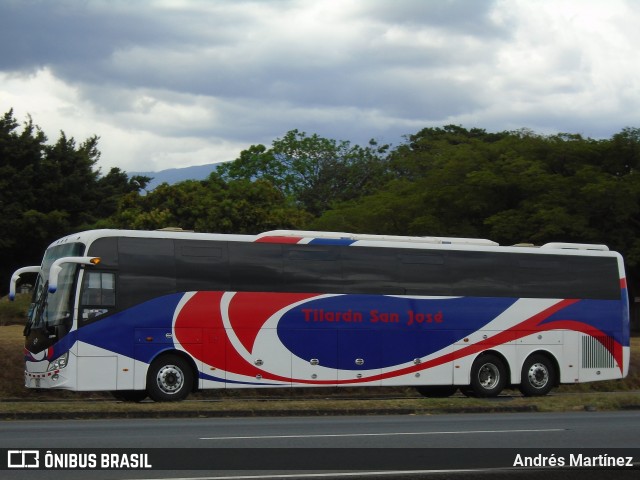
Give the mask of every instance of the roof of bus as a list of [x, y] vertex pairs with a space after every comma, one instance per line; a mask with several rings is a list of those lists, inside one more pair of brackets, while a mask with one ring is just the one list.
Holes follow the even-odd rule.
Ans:
[[178, 229], [166, 229], [150, 231], [137, 230], [100, 229], [84, 231], [64, 237], [52, 243], [49, 247], [75, 242], [83, 243], [89, 245], [99, 238], [111, 237], [159, 238], [212, 241], [222, 241], [303, 244], [346, 245], [357, 246], [397, 247], [402, 248], [485, 251], [520, 252], [602, 256], [619, 255], [615, 252], [610, 252], [606, 246], [600, 245], [569, 243], [551, 243], [538, 247], [528, 244], [513, 246], [502, 246], [489, 240], [451, 237], [420, 237], [381, 235], [355, 234], [340, 232], [329, 232], [286, 230], [280, 230], [265, 232], [258, 235], [248, 235], [200, 233]]
[[156, 238], [187, 239], [212, 240], [239, 241], [251, 242], [256, 240], [256, 236], [250, 235], [217, 234], [211, 233], [198, 233], [191, 231], [172, 229], [147, 231], [145, 230], [97, 229], [99, 230], [89, 230], [69, 235], [53, 242], [50, 247], [73, 242], [80, 242], [89, 245], [99, 238], [110, 237]]

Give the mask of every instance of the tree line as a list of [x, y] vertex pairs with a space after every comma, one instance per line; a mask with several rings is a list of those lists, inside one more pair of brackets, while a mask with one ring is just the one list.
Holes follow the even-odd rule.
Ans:
[[570, 133], [540, 135], [527, 129], [494, 133], [478, 128], [469, 129], [454, 125], [426, 128], [406, 137], [403, 143], [394, 147], [370, 141], [365, 147], [292, 129], [269, 146], [254, 145], [241, 152], [236, 160], [220, 164], [207, 180], [163, 184], [146, 193], [147, 177], [130, 177], [116, 167], [104, 175], [96, 166], [99, 159], [98, 136], [79, 143], [63, 134], [52, 145], [30, 118], [21, 128], [10, 110], [0, 121], [0, 203], [1, 208], [0, 267], [5, 284], [16, 267], [39, 263], [44, 249], [53, 239], [88, 228], [156, 229], [171, 226], [203, 232], [255, 234], [266, 230], [283, 228], [342, 231], [396, 235], [433, 235], [489, 238], [502, 244], [528, 243], [541, 244], [553, 241], [606, 244], [624, 255], [630, 275], [638, 279], [640, 263], [640, 128], [626, 128], [607, 139], [593, 139]]

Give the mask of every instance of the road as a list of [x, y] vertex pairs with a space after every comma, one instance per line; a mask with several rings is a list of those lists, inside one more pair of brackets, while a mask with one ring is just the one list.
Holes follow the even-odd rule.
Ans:
[[[47, 449], [55, 453], [105, 452], [109, 449], [127, 449], [136, 453], [152, 448], [150, 461], [157, 467], [183, 469], [178, 472], [165, 470], [91, 471], [65, 471], [64, 477], [107, 479], [213, 478], [217, 476], [254, 477], [268, 473], [260, 466], [271, 460], [275, 460], [278, 471], [288, 461], [306, 475], [325, 465], [332, 470], [347, 468], [371, 471], [367, 466], [375, 466], [382, 471], [396, 470], [395, 478], [401, 478], [399, 471], [410, 469], [425, 470], [421, 457], [429, 458], [428, 465], [447, 470], [480, 466], [510, 466], [515, 455], [557, 457], [567, 454], [566, 448], [585, 449], [596, 456], [617, 448], [634, 449], [634, 463], [640, 460], [640, 412], [619, 412], [467, 414], [428, 416], [380, 416], [165, 419], [22, 421], [0, 423], [0, 449], [38, 449], [43, 457]], [[0, 473], [3, 479], [61, 478], [59, 471], [28, 471], [12, 469]], [[192, 462], [210, 465], [213, 458], [214, 465], [226, 465], [234, 471], [184, 470]], [[447, 472], [443, 478], [457, 478], [455, 472]], [[484, 457], [492, 457], [492, 462], [484, 465]], [[616, 478], [622, 478], [624, 471], [617, 471]], [[581, 469], [583, 479], [589, 476]], [[566, 470], [562, 478], [570, 478]], [[296, 473], [293, 478], [305, 478]], [[502, 456], [508, 460], [495, 460]], [[466, 459], [458, 463], [455, 458]]]

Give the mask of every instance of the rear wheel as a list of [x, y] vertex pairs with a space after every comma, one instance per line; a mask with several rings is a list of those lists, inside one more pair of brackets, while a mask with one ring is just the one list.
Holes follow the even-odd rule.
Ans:
[[506, 385], [507, 377], [507, 371], [503, 361], [497, 355], [491, 354], [485, 354], [480, 356], [474, 361], [471, 371], [471, 382], [470, 386], [475, 396], [480, 397], [494, 397], [499, 395]]
[[180, 356], [171, 354], [162, 356], [153, 361], [149, 368], [147, 376], [147, 391], [150, 397], [155, 401], [159, 402], [184, 400], [189, 394], [193, 386], [193, 372], [188, 362]]
[[547, 394], [556, 384], [557, 375], [555, 367], [552, 361], [544, 355], [538, 354], [532, 354], [523, 364], [521, 375], [521, 383], [519, 388], [523, 395], [528, 396], [542, 396]]

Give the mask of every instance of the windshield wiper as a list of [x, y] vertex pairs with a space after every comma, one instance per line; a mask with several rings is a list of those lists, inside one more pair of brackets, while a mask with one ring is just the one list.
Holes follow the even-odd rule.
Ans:
[[32, 308], [28, 319], [23, 332], [24, 336], [28, 336], [30, 333], [34, 325], [37, 326], [42, 322], [47, 323], [44, 320], [43, 315], [46, 315], [47, 309], [48, 298], [47, 293], [47, 284], [45, 283], [34, 303]]
[[27, 322], [23, 331], [23, 336], [27, 337], [30, 334], [32, 325], [32, 319], [30, 318], [28, 318]]

